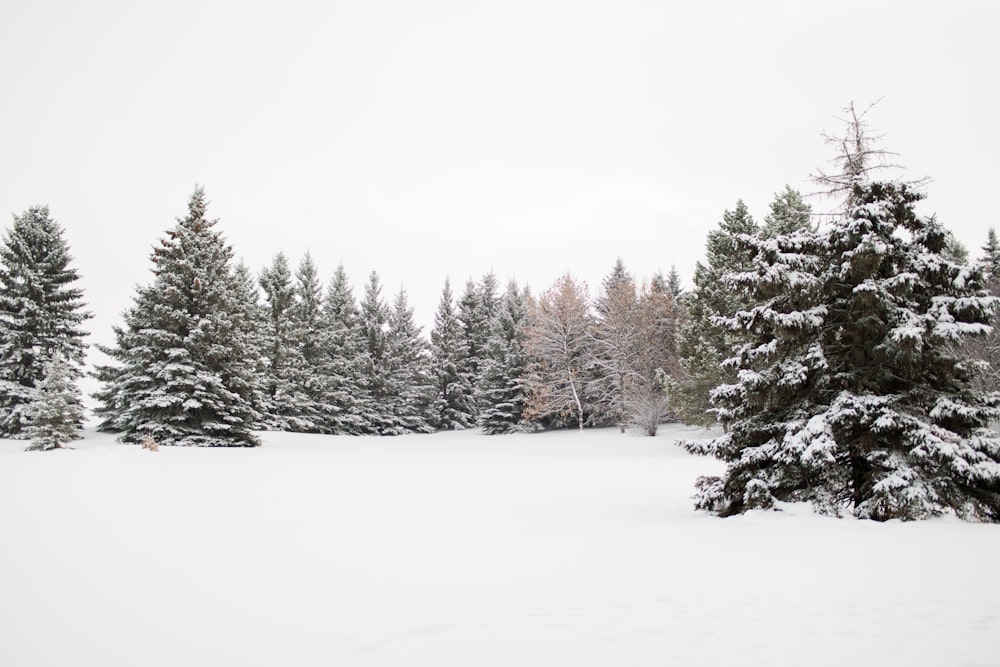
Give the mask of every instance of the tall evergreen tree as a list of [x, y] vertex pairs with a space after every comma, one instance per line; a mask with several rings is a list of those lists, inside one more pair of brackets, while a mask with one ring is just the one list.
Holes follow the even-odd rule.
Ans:
[[431, 351], [436, 394], [432, 409], [434, 426], [443, 429], [464, 429], [474, 425], [476, 411], [473, 380], [468, 359], [468, 343], [465, 333], [456, 313], [450, 281], [446, 280], [442, 293], [431, 334]]
[[1000, 244], [994, 227], [989, 228], [987, 240], [982, 249], [983, 254], [978, 263], [979, 266], [987, 283], [1000, 283]]
[[309, 399], [303, 386], [304, 365], [300, 347], [302, 337], [295, 321], [296, 291], [287, 257], [281, 251], [275, 255], [270, 266], [261, 271], [260, 285], [264, 292], [265, 306], [265, 331], [268, 363], [266, 393], [268, 401], [267, 420], [269, 428], [286, 431], [314, 431], [314, 423], [303, 414], [303, 406], [308, 405]]
[[395, 298], [387, 320], [387, 333], [385, 361], [390, 413], [394, 424], [392, 428], [383, 430], [383, 434], [427, 433], [435, 430], [431, 424], [432, 404], [435, 394], [435, 387], [431, 369], [430, 351], [413, 319], [413, 314], [405, 290], [401, 289]]
[[322, 340], [321, 346], [326, 356], [321, 365], [321, 374], [324, 384], [323, 404], [326, 412], [324, 419], [324, 429], [335, 434], [357, 434], [363, 431], [366, 421], [362, 408], [362, 386], [361, 355], [364, 348], [357, 304], [345, 270], [340, 264], [327, 291], [323, 306]]
[[24, 430], [24, 435], [32, 441], [27, 450], [48, 450], [60, 448], [73, 440], [80, 438], [80, 426], [83, 420], [83, 409], [79, 389], [76, 383], [74, 366], [58, 353], [54, 357], [47, 361], [44, 368], [44, 376], [37, 389], [35, 398], [26, 410], [30, 422]]
[[486, 357], [477, 389], [477, 399], [480, 406], [478, 425], [488, 434], [500, 434], [528, 430], [524, 416], [526, 398], [524, 384], [529, 362], [524, 347], [525, 328], [527, 317], [527, 291], [521, 291], [515, 281], [511, 281], [508, 285], [492, 323], [491, 334], [486, 347]]
[[295, 279], [295, 298], [290, 313], [291, 342], [295, 349], [296, 366], [291, 376], [299, 399], [295, 414], [305, 432], [322, 432], [326, 412], [324, 380], [322, 376], [322, 367], [327, 355], [323, 347], [325, 342], [323, 328], [323, 296], [317, 268], [310, 254], [306, 253], [296, 270]]
[[82, 290], [75, 286], [79, 276], [70, 265], [72, 259], [60, 225], [50, 217], [48, 206], [37, 206], [14, 218], [13, 227], [5, 232], [0, 254], [0, 437], [22, 437], [26, 421], [25, 411], [44, 377], [45, 364], [58, 355], [70, 362], [69, 374], [72, 381], [81, 377], [86, 333], [79, 328], [91, 315], [84, 311]]
[[389, 310], [382, 297], [381, 281], [376, 271], [371, 271], [360, 306], [360, 324], [362, 348], [359, 358], [361, 369], [360, 397], [359, 406], [364, 419], [364, 432], [378, 434], [395, 433], [398, 426], [391, 412], [392, 392], [394, 388], [388, 375], [388, 364], [387, 356]]
[[766, 298], [759, 305], [729, 317], [730, 323], [746, 330], [750, 336], [731, 363], [740, 370], [737, 382], [719, 388], [715, 398], [733, 421], [730, 433], [697, 450], [710, 452], [729, 463], [725, 476], [701, 479], [698, 505], [725, 515], [770, 506], [776, 501], [809, 500], [821, 511], [836, 514], [847, 507], [858, 517], [878, 520], [924, 518], [950, 510], [967, 519], [1000, 521], [1000, 439], [986, 427], [1000, 415], [1000, 396], [974, 389], [972, 364], [954, 353], [955, 343], [972, 334], [982, 334], [996, 299], [976, 295], [978, 274], [947, 259], [947, 231], [932, 218], [918, 217], [913, 208], [919, 196], [903, 184], [858, 182], [850, 199], [852, 207], [822, 234], [800, 233], [767, 241], [750, 239], [749, 250], [755, 254], [755, 270], [728, 275], [727, 282], [752, 287]]
[[679, 378], [668, 385], [672, 407], [680, 419], [687, 424], [710, 425], [718, 420], [710, 401], [710, 395], [716, 386], [734, 380], [733, 372], [721, 366], [738, 340], [735, 334], [719, 323], [719, 318], [750, 307], [754, 297], [749, 291], [724, 284], [721, 279], [726, 272], [750, 269], [751, 256], [740, 241], [741, 236], [757, 234], [759, 229], [743, 201], [739, 200], [733, 211], [725, 211], [717, 229], [709, 232], [706, 245], [706, 263], [696, 263], [693, 292], [689, 292], [684, 302], [687, 318], [679, 333], [677, 344], [680, 363]]
[[188, 202], [188, 214], [175, 225], [152, 251], [154, 282], [138, 289], [134, 305], [125, 313], [125, 327], [115, 327], [116, 346], [100, 348], [117, 362], [117, 366], [100, 366], [96, 373], [105, 385], [95, 396], [101, 403], [98, 413], [104, 418], [102, 428], [121, 431], [121, 441], [136, 442], [148, 435], [161, 444], [207, 446], [254, 446], [260, 443], [250, 430], [259, 417], [253, 408], [253, 378], [246, 360], [253, 352], [246, 347], [247, 339], [239, 334], [245, 327], [245, 296], [240, 295], [233, 276], [232, 251], [215, 228], [217, 220], [206, 219], [207, 202], [203, 189], [197, 188]]
[[473, 385], [477, 385], [482, 373], [482, 367], [486, 354], [485, 350], [490, 333], [490, 326], [497, 309], [496, 278], [492, 273], [487, 273], [479, 283], [472, 280], [467, 281], [463, 294], [459, 300], [457, 316], [463, 327], [467, 350], [467, 372]]
[[263, 427], [268, 404], [267, 393], [267, 368], [266, 347], [267, 343], [262, 323], [265, 319], [265, 311], [261, 306], [257, 280], [250, 269], [242, 260], [235, 265], [233, 272], [233, 286], [237, 312], [235, 320], [239, 326], [233, 330], [233, 343], [247, 352], [241, 362], [245, 369], [238, 373], [237, 377], [248, 379], [249, 383], [246, 393], [258, 418], [253, 428]]

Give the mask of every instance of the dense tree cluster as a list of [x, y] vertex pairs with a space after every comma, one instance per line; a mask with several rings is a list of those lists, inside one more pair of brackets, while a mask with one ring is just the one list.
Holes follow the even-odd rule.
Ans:
[[[75, 285], [79, 275], [70, 265], [72, 259], [60, 225], [50, 217], [48, 207], [37, 206], [14, 218], [13, 226], [5, 233], [0, 253], [0, 437], [32, 438], [34, 448], [49, 449], [59, 447], [74, 438], [83, 421], [75, 382], [82, 374], [86, 334], [80, 327], [90, 316], [84, 309], [82, 291]], [[48, 377], [55, 372], [60, 377]]]

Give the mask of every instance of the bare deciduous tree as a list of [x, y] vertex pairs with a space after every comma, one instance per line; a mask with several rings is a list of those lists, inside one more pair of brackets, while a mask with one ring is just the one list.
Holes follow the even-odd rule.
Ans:
[[582, 431], [585, 422], [584, 391], [587, 380], [589, 353], [592, 338], [588, 332], [592, 322], [590, 312], [586, 285], [576, 281], [567, 274], [557, 280], [555, 284], [530, 305], [524, 347], [531, 360], [526, 380], [527, 398], [524, 414], [528, 419], [537, 420], [553, 417], [575, 420]]

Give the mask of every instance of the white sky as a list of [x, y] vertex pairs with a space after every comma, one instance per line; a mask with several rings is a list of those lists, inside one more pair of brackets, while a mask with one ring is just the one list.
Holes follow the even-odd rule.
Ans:
[[787, 184], [809, 192], [808, 174], [831, 156], [818, 133], [840, 129], [833, 117], [852, 99], [861, 104], [884, 98], [869, 116], [913, 177], [931, 176], [927, 206], [976, 254], [990, 225], [1000, 225], [995, 199], [1000, 151], [1000, 4], [992, 0], [936, 2], [562, 1], [191, 2], [4, 0], [0, 9], [0, 215], [45, 203], [66, 230], [94, 318], [92, 342], [108, 342], [138, 283], [149, 282], [149, 249], [185, 210], [195, 183], [203, 184], [227, 239], [255, 271], [282, 249], [295, 264], [310, 249], [326, 281], [343, 260], [359, 297], [369, 270], [379, 270], [389, 296], [403, 283], [427, 332], [446, 276], [460, 288], [492, 267], [503, 283], [512, 276], [540, 291], [566, 270], [597, 288], [618, 255], [640, 279], [676, 264], [687, 286], [695, 263], [703, 254], [705, 234], [741, 196], [761, 220], [774, 193]]

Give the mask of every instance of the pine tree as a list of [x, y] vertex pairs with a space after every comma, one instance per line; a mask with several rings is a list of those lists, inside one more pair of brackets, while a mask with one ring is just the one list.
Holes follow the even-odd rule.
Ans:
[[391, 410], [393, 388], [388, 375], [388, 363], [387, 356], [389, 310], [381, 295], [381, 282], [377, 273], [373, 270], [366, 285], [360, 307], [360, 326], [362, 349], [359, 358], [361, 374], [360, 381], [359, 407], [364, 423], [364, 432], [376, 434], [395, 433], [398, 427]]
[[477, 384], [481, 376], [483, 363], [486, 355], [485, 350], [490, 333], [490, 326], [497, 309], [496, 278], [492, 273], [487, 273], [478, 284], [472, 280], [467, 281], [464, 293], [459, 300], [457, 316], [463, 327], [467, 350], [467, 366], [464, 370], [468, 373], [473, 386]]
[[764, 221], [761, 232], [764, 237], [770, 238], [791, 233], [800, 229], [812, 229], [811, 220], [811, 206], [806, 203], [799, 192], [786, 185], [785, 190], [775, 194], [770, 206], [770, 210]]
[[984, 276], [984, 280], [988, 283], [1000, 283], [1000, 246], [995, 229], [991, 227], [988, 232], [987, 242], [982, 248], [983, 256], [979, 259], [978, 264]]
[[37, 206], [14, 218], [13, 227], [6, 231], [0, 253], [0, 437], [24, 437], [23, 430], [26, 424], [26, 410], [43, 378], [46, 363], [58, 355], [70, 361], [69, 374], [74, 381], [81, 376], [86, 334], [79, 328], [91, 315], [83, 310], [82, 291], [74, 286], [79, 277], [75, 269], [69, 267], [72, 259], [60, 225], [50, 217], [48, 206]]
[[972, 384], [973, 364], [955, 353], [955, 344], [970, 334], [983, 334], [996, 299], [977, 295], [978, 273], [947, 259], [947, 231], [932, 218], [918, 217], [913, 206], [921, 197], [903, 184], [858, 182], [849, 200], [852, 206], [823, 233], [802, 232], [768, 241], [749, 239], [755, 258], [754, 271], [729, 274], [727, 283], [755, 288], [765, 298], [759, 305], [729, 317], [730, 324], [745, 329], [750, 337], [731, 362], [739, 371], [737, 382], [719, 388], [715, 397], [732, 421], [730, 433], [697, 450], [710, 452], [729, 463], [724, 477], [701, 479], [698, 506], [727, 515], [780, 502], [810, 500], [819, 511], [836, 514], [849, 507], [857, 517], [879, 520], [925, 518], [950, 510], [967, 519], [1000, 521], [1000, 439], [986, 427], [1000, 414], [1000, 395], [978, 392]]
[[679, 378], [667, 384], [672, 407], [683, 423], [709, 426], [718, 420], [710, 401], [710, 393], [719, 385], [734, 380], [733, 373], [721, 366], [739, 339], [733, 333], [718, 323], [718, 318], [752, 306], [754, 296], [748, 291], [723, 284], [721, 278], [726, 272], [749, 269], [751, 257], [740, 241], [741, 236], [757, 234], [759, 230], [743, 201], [739, 200], [734, 210], [725, 212], [718, 228], [709, 232], [706, 245], [706, 264], [696, 263], [693, 289], [684, 301], [686, 320], [679, 333], [677, 343], [680, 365]]
[[38, 386], [35, 398], [26, 410], [30, 422], [23, 431], [32, 444], [26, 450], [48, 450], [60, 448], [72, 441], [80, 438], [80, 427], [84, 417], [80, 393], [75, 377], [79, 372], [59, 353], [45, 363], [44, 376]]
[[323, 380], [323, 404], [326, 412], [323, 423], [326, 431], [337, 434], [358, 434], [364, 430], [365, 422], [362, 407], [361, 355], [364, 348], [357, 304], [345, 270], [340, 264], [327, 291], [323, 306], [322, 340], [320, 345], [326, 356], [321, 365], [321, 376]]
[[268, 426], [276, 430], [306, 432], [314, 430], [314, 423], [303, 414], [303, 406], [308, 405], [309, 399], [302, 385], [305, 363], [301, 355], [300, 347], [302, 336], [297, 329], [294, 314], [296, 306], [296, 291], [287, 257], [281, 251], [275, 255], [270, 266], [261, 271], [260, 285], [264, 292], [265, 302], [265, 330], [268, 365], [266, 394], [268, 401], [267, 418]]
[[526, 396], [524, 383], [528, 365], [524, 344], [528, 296], [526, 291], [521, 291], [515, 281], [511, 281], [508, 285], [492, 323], [491, 334], [486, 347], [486, 356], [477, 390], [477, 399], [480, 406], [478, 425], [488, 434], [501, 434], [528, 430], [524, 417]]
[[463, 429], [471, 427], [475, 421], [475, 401], [473, 380], [468, 363], [468, 341], [455, 309], [450, 281], [446, 280], [442, 293], [431, 334], [431, 352], [436, 394], [432, 409], [432, 422], [438, 429]]
[[626, 271], [623, 261], [619, 257], [611, 272], [603, 281], [601, 294], [596, 303], [597, 316], [591, 329], [590, 361], [595, 376], [586, 384], [589, 402], [598, 407], [602, 417], [597, 423], [610, 421], [618, 426], [623, 434], [629, 421], [627, 403], [637, 383], [641, 382], [638, 367], [642, 343], [639, 322], [640, 317], [638, 296], [633, 277]]
[[104, 418], [102, 428], [121, 431], [120, 441], [135, 442], [148, 435], [161, 444], [204, 446], [254, 446], [260, 443], [250, 430], [259, 417], [252, 407], [254, 379], [246, 360], [252, 353], [239, 333], [245, 329], [245, 296], [239, 295], [231, 266], [232, 251], [215, 228], [217, 221], [205, 218], [207, 203], [203, 189], [197, 188], [189, 200], [187, 217], [180, 219], [153, 250], [154, 280], [150, 286], [139, 288], [133, 306], [125, 313], [125, 327], [115, 327], [116, 346], [99, 348], [119, 365], [98, 367], [97, 375], [105, 385], [95, 396], [101, 403], [98, 413]]
[[294, 302], [290, 310], [290, 340], [295, 349], [294, 356], [296, 361], [291, 378], [296, 387], [298, 401], [295, 412], [301, 430], [308, 432], [322, 432], [326, 411], [324, 403], [324, 381], [321, 374], [325, 357], [322, 313], [323, 297], [317, 267], [308, 252], [300, 263], [295, 275]]
[[252, 427], [259, 428], [263, 426], [268, 403], [267, 390], [267, 360], [265, 355], [266, 341], [261, 323], [265, 320], [265, 313], [260, 304], [260, 297], [256, 279], [247, 265], [242, 260], [235, 265], [233, 272], [233, 285], [236, 308], [235, 326], [232, 335], [234, 344], [245, 352], [243, 357], [236, 362], [243, 366], [242, 370], [234, 374], [234, 378], [246, 378], [248, 385], [239, 389], [239, 393], [246, 395], [254, 411], [258, 416]]
[[432, 375], [429, 349], [413, 319], [413, 311], [409, 304], [405, 290], [401, 289], [395, 298], [387, 320], [387, 332], [385, 362], [390, 413], [394, 424], [392, 428], [383, 430], [383, 434], [428, 433], [434, 430], [431, 424], [431, 407], [435, 393], [434, 379]]

